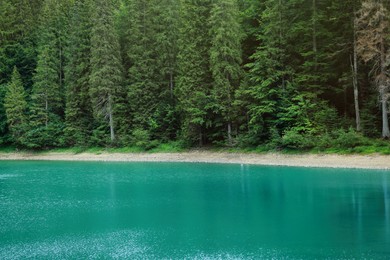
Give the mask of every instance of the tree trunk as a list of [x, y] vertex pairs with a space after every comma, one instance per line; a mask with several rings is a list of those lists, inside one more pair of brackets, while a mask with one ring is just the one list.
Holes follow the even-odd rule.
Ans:
[[[360, 114], [359, 99], [358, 78], [358, 69], [357, 54], [356, 33], [356, 27], [357, 29], [356, 22], [356, 18], [354, 18], [353, 23], [353, 38], [354, 36], [353, 43], [353, 62], [351, 59], [351, 65], [353, 82], [354, 94], [355, 115], [356, 127], [357, 132], [361, 131], [361, 123]], [[354, 9], [354, 14], [355, 12], [355, 7]]]
[[387, 96], [386, 75], [386, 57], [384, 41], [385, 41], [382, 34], [381, 41], [381, 74], [379, 78], [379, 84], [380, 98], [382, 105], [382, 138], [388, 138], [390, 137], [390, 133], [388, 120], [387, 101], [388, 97]]
[[110, 128], [110, 134], [111, 142], [114, 142], [115, 138], [114, 124], [113, 113], [112, 104], [112, 100], [111, 96], [109, 96], [108, 109], [109, 122]]
[[203, 128], [199, 127], [199, 146], [202, 147], [203, 145], [203, 136], [202, 129]]
[[390, 137], [390, 133], [388, 121], [387, 101], [386, 87], [383, 85], [382, 85], [378, 88], [380, 88], [380, 97], [382, 108], [382, 138], [388, 138]]
[[48, 119], [49, 112], [48, 109], [48, 99], [47, 94], [46, 92], [45, 99], [45, 125], [47, 129], [48, 126], [49, 117]]
[[228, 143], [230, 147], [233, 143], [232, 140], [232, 129], [231, 122], [229, 122], [228, 125]]

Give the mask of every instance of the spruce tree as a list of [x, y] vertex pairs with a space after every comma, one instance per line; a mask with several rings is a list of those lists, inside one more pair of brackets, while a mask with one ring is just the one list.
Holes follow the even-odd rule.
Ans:
[[148, 132], [152, 138], [164, 139], [165, 140], [173, 136], [175, 131], [172, 127], [175, 125], [174, 110], [174, 101], [173, 91], [175, 83], [178, 29], [178, 0], [156, 1], [158, 0], [144, 1], [127, 0], [123, 2], [120, 10], [119, 23], [122, 53], [123, 53], [127, 84], [129, 105], [132, 118], [132, 130], [140, 130]]
[[15, 143], [20, 144], [22, 143], [22, 138], [26, 131], [27, 117], [27, 109], [26, 94], [22, 83], [20, 74], [15, 66], [12, 75], [11, 81], [8, 86], [4, 101], [4, 105], [7, 118], [8, 127]]
[[43, 0], [20, 0], [16, 1], [6, 0], [2, 0], [0, 3], [0, 87], [0, 142], [7, 142], [8, 136], [7, 124], [4, 105], [3, 107], [5, 93], [7, 90], [7, 85], [11, 78], [15, 66], [18, 68], [22, 81], [25, 84], [27, 92], [31, 89], [33, 72], [36, 65], [36, 48], [35, 33], [37, 29], [37, 23]]
[[68, 2], [53, 0], [47, 0], [44, 6], [39, 33], [37, 65], [33, 80], [34, 82], [31, 94], [30, 125], [31, 128], [26, 137], [26, 142], [29, 147], [34, 148], [51, 147], [61, 145], [62, 141], [63, 120], [64, 112], [64, 66], [65, 58], [64, 54], [66, 29], [67, 24], [65, 18], [69, 7]]
[[213, 78], [213, 97], [215, 104], [213, 108], [214, 112], [222, 117], [222, 121], [227, 130], [227, 138], [230, 145], [232, 144], [232, 124], [234, 117], [234, 110], [233, 105], [235, 92], [239, 84], [239, 79], [241, 75], [241, 45], [240, 41], [242, 36], [238, 19], [238, 7], [235, 0], [218, 0], [213, 5], [210, 18], [210, 35], [211, 39], [210, 58], [210, 66]]
[[89, 94], [90, 82], [89, 83], [90, 72], [91, 40], [90, 42], [92, 24], [90, 19], [91, 13], [91, 0], [83, 0], [81, 1], [76, 1], [73, 6], [71, 12], [68, 49], [66, 54], [68, 62], [65, 71], [66, 95], [66, 100], [65, 119], [66, 123], [65, 134], [68, 144], [82, 146], [88, 145], [88, 143], [92, 134], [93, 122], [92, 106]]
[[242, 85], [239, 91], [239, 102], [246, 106], [249, 119], [248, 126], [247, 143], [254, 144], [266, 141], [271, 135], [271, 128], [274, 131], [283, 131], [283, 126], [279, 125], [280, 119], [280, 114], [283, 108], [289, 102], [283, 102], [285, 97], [291, 98], [291, 91], [292, 85], [291, 80], [293, 72], [287, 61], [289, 57], [288, 49], [289, 45], [287, 38], [287, 29], [286, 24], [288, 20], [287, 13], [288, 7], [284, 0], [276, 1], [270, 0], [265, 2], [264, 6], [259, 6], [261, 29], [256, 35], [259, 45], [254, 54], [250, 57], [252, 61], [245, 66], [249, 69], [247, 76], [247, 83]]
[[154, 29], [154, 39], [155, 61], [157, 64], [157, 84], [159, 85], [157, 99], [160, 101], [153, 114], [151, 128], [151, 133], [154, 137], [164, 141], [176, 138], [177, 133], [179, 126], [179, 119], [176, 104], [176, 98], [173, 91], [176, 87], [177, 72], [178, 68], [177, 65], [178, 45], [180, 18], [179, 20], [180, 0], [168, 0], [164, 1], [152, 0], [152, 11], [155, 15], [152, 16], [152, 20]]
[[89, 93], [91, 98], [94, 114], [96, 119], [101, 122], [101, 127], [108, 126], [109, 130], [111, 143], [115, 142], [116, 136], [116, 125], [123, 125], [123, 116], [115, 119], [116, 110], [120, 103], [120, 99], [124, 93], [121, 85], [123, 77], [118, 36], [115, 30], [114, 15], [114, 1], [110, 0], [100, 0], [95, 2], [93, 7], [94, 11], [93, 16], [93, 23], [91, 35], [91, 68]]
[[158, 81], [158, 64], [156, 63], [155, 40], [155, 32], [152, 18], [155, 14], [152, 11], [152, 2], [148, 0], [127, 0], [122, 8], [122, 37], [123, 49], [125, 53], [126, 66], [128, 81], [128, 96], [133, 117], [133, 122], [134, 128], [138, 128], [147, 130], [149, 127], [150, 120], [158, 104], [158, 96], [160, 91]]
[[212, 1], [208, 0], [195, 1], [187, 0], [182, 1], [182, 11], [180, 31], [178, 61], [178, 70], [177, 85], [175, 92], [182, 115], [182, 138], [191, 142], [197, 142], [202, 146], [205, 139], [205, 132], [207, 127], [211, 125], [208, 106], [210, 101], [211, 91], [212, 76], [210, 72], [209, 55], [210, 46], [209, 27], [205, 21], [209, 20]]
[[390, 82], [388, 74], [389, 59], [388, 52], [390, 48], [390, 44], [388, 39], [389, 35], [389, 27], [390, 23], [389, 18], [389, 12], [382, 2], [382, 1], [377, 2], [371, 0], [363, 1], [363, 5], [359, 11], [359, 16], [357, 22], [358, 29], [357, 34], [357, 51], [362, 59], [366, 62], [371, 62], [372, 69], [371, 71], [375, 73], [374, 76], [375, 84], [378, 89], [382, 113], [382, 138], [390, 138], [390, 132], [388, 118], [389, 81]]

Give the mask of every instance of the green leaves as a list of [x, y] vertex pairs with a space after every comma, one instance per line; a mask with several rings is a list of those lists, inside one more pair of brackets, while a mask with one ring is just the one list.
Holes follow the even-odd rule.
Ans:
[[21, 77], [16, 67], [14, 68], [11, 81], [8, 86], [7, 91], [5, 95], [4, 102], [5, 111], [6, 113], [8, 126], [14, 140], [14, 142], [20, 144], [22, 136], [26, 133], [27, 129], [27, 110], [28, 106], [26, 100], [26, 94], [24, 88], [22, 84]]
[[[91, 145], [125, 145], [137, 143], [135, 139], [140, 138], [143, 143], [153, 144], [178, 138], [190, 145], [201, 144], [235, 145], [238, 141], [246, 145], [269, 143], [276, 147], [288, 143], [298, 146], [302, 136], [317, 136], [340, 127], [349, 128], [354, 109], [350, 58], [353, 50], [354, 16], [361, 4], [360, 0], [333, 1], [303, 0], [119, 0], [20, 0], [16, 1], [2, 0], [0, 4], [0, 120], [0, 142], [12, 142], [35, 149], [64, 145], [86, 146]], [[377, 134], [381, 119], [377, 109], [377, 100], [370, 74], [380, 69], [371, 65], [378, 64], [378, 50], [374, 51], [374, 59], [367, 59], [368, 52], [380, 47], [378, 35], [382, 35], [387, 49], [388, 31], [386, 26], [363, 26], [365, 21], [376, 13], [370, 11], [362, 19], [360, 38], [360, 46], [362, 57], [374, 63], [366, 65], [359, 64], [358, 84], [360, 88], [358, 98], [362, 108], [362, 132], [373, 136]], [[377, 80], [385, 84], [386, 61]], [[18, 69], [20, 76], [12, 72], [15, 65]], [[384, 17], [380, 8], [379, 16]]]
[[110, 139], [111, 145], [116, 139], [116, 131], [117, 125], [123, 123], [125, 114], [116, 113], [122, 109], [117, 109], [126, 93], [123, 88], [123, 70], [121, 60], [120, 51], [119, 38], [115, 29], [115, 23], [114, 18], [115, 6], [113, 1], [100, 0], [95, 2], [93, 6], [93, 21], [91, 36], [91, 60], [90, 58], [91, 71], [89, 81], [89, 92], [95, 117], [97, 121], [100, 119], [105, 119], [110, 129]]
[[67, 63], [65, 69], [66, 99], [65, 118], [66, 123], [65, 134], [68, 145], [85, 146], [89, 145], [91, 135], [94, 121], [91, 101], [89, 94], [90, 84], [89, 80], [91, 71], [90, 63], [91, 55], [91, 36], [92, 22], [90, 18], [92, 14], [92, 2], [89, 0], [84, 0], [80, 1], [76, 1], [70, 12], [69, 33], [66, 53]]
[[[210, 56], [210, 69], [212, 73], [213, 85], [212, 92], [213, 100], [216, 104], [213, 107], [218, 108], [212, 111], [222, 118], [226, 125], [231, 124], [235, 117], [233, 109], [233, 104], [235, 92], [239, 85], [242, 74], [241, 67], [241, 42], [242, 34], [238, 18], [238, 4], [233, 0], [219, 0], [214, 2], [209, 20], [210, 26], [209, 34], [211, 39]], [[229, 143], [233, 143], [230, 134], [227, 135]]]
[[181, 23], [180, 31], [178, 61], [178, 69], [177, 86], [175, 93], [179, 103], [179, 108], [182, 112], [183, 116], [183, 138], [195, 142], [203, 143], [203, 131], [206, 126], [208, 112], [206, 108], [211, 90], [212, 78], [209, 65], [209, 52], [211, 44], [209, 33], [209, 24], [206, 22], [209, 20], [212, 1], [206, 0], [196, 2], [184, 0], [182, 3]]

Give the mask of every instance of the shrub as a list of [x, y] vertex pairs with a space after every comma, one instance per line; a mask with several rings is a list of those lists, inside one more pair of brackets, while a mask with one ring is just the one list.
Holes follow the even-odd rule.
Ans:
[[132, 134], [132, 144], [145, 150], [149, 150], [154, 148], [158, 146], [159, 145], [159, 141], [157, 140], [151, 140], [149, 132], [146, 130], [138, 128], [139, 129], [135, 129]]
[[283, 143], [281, 135], [280, 135], [278, 130], [274, 127], [270, 128], [270, 139], [266, 146], [269, 149], [280, 149], [283, 145]]
[[369, 140], [361, 134], [357, 132], [352, 128], [349, 128], [347, 131], [343, 129], [339, 129], [335, 131], [332, 133], [334, 137], [332, 144], [333, 147], [344, 149], [355, 148], [353, 147], [368, 145], [370, 144]]
[[283, 136], [282, 139], [282, 146], [286, 148], [301, 149], [309, 149], [314, 147], [315, 146], [314, 141], [314, 137], [308, 134], [304, 134], [298, 133], [300, 132], [293, 128], [291, 129], [286, 131]]

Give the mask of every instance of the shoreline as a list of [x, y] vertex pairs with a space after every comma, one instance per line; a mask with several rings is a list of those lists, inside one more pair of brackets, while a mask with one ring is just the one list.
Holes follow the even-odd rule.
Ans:
[[197, 163], [241, 164], [254, 165], [280, 166], [301, 167], [331, 168], [368, 169], [390, 170], [390, 155], [347, 155], [325, 154], [307, 154], [291, 155], [276, 153], [254, 154], [256, 153], [233, 153], [221, 152], [199, 151], [191, 151], [189, 152], [167, 153], [103, 153], [99, 154], [87, 153], [81, 153], [77, 154], [69, 153], [59, 153], [51, 152], [43, 154], [37, 154], [24, 152], [18, 153], [0, 153], [0, 161], [8, 160], [13, 161], [19, 160], [24, 161], [85, 161], [108, 162], [174, 162]]

